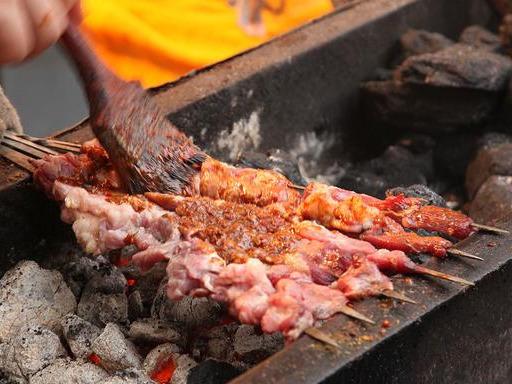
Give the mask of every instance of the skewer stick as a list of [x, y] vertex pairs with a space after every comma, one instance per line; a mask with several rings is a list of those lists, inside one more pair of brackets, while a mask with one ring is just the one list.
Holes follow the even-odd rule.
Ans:
[[338, 311], [350, 317], [352, 317], [367, 323], [371, 324], [375, 324], [375, 322], [359, 312], [347, 306], [344, 306]]
[[480, 230], [497, 233], [504, 234], [508, 234], [511, 233], [507, 230], [501, 229], [493, 226], [483, 225], [485, 224], [472, 223], [472, 226]]
[[400, 293], [396, 291], [390, 290], [386, 290], [379, 293], [383, 296], [391, 298], [405, 302], [413, 304], [418, 304], [417, 302]]
[[464, 257], [481, 261], [484, 261], [484, 259], [478, 256], [456, 249], [454, 249], [450, 248], [452, 249], [447, 249], [447, 253], [452, 255]]
[[423, 274], [435, 277], [453, 282], [463, 285], [469, 286], [473, 286], [475, 284], [467, 280], [448, 274], [444, 273], [434, 270], [421, 266], [417, 265], [414, 270], [417, 273]]
[[289, 187], [299, 190], [303, 191], [307, 188], [306, 187], [293, 184], [289, 184]]
[[319, 328], [310, 327], [305, 330], [304, 333], [316, 340], [339, 349], [341, 349], [341, 345], [336, 342], [333, 338], [324, 332], [318, 329]]

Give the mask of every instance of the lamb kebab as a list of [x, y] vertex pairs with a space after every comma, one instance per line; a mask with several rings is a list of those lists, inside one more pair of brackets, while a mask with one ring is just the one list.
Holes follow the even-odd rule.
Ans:
[[[77, 237], [88, 252], [99, 253], [134, 243], [141, 251], [135, 258], [140, 265], [164, 258], [169, 260], [169, 296], [177, 298], [186, 293], [201, 294], [210, 294], [229, 303], [233, 313], [244, 321], [250, 319], [240, 308], [245, 292], [254, 290], [245, 284], [243, 289], [220, 279], [218, 284], [223, 281], [225, 294], [217, 293], [215, 282], [224, 268], [247, 268], [257, 261], [265, 265], [274, 290], [268, 294], [268, 315], [254, 318], [268, 331], [281, 330], [293, 339], [308, 326], [337, 312], [342, 312], [361, 318], [365, 318], [345, 305], [348, 298], [364, 297], [392, 287], [391, 283], [374, 265], [373, 279], [369, 279], [371, 269], [359, 271], [363, 261], [367, 265], [383, 261], [388, 253], [387, 266], [407, 267], [407, 263], [401, 266], [395, 262], [401, 258], [395, 253], [381, 250], [371, 260], [365, 253], [377, 253], [376, 249], [366, 242], [346, 237], [340, 233], [333, 233], [322, 227], [310, 222], [292, 223], [295, 227], [294, 233], [300, 235], [300, 247], [291, 248], [272, 265], [252, 257], [238, 260], [244, 263], [232, 263], [226, 266], [226, 260], [218, 255], [214, 246], [196, 237], [188, 230], [176, 226], [177, 213], [164, 210], [142, 198], [104, 189], [105, 184], [116, 188], [116, 179], [112, 173], [96, 171], [97, 175], [103, 174], [100, 188], [93, 184], [99, 180], [89, 174], [90, 164], [82, 158], [78, 161], [63, 155], [60, 159], [54, 157], [43, 162], [35, 173], [35, 178], [44, 189], [55, 198], [64, 202], [62, 216], [65, 221], [72, 223]], [[253, 209], [268, 210], [268, 217], [275, 217], [287, 212], [276, 206], [261, 208], [246, 204], [238, 204]], [[57, 181], [61, 173], [67, 181], [86, 183], [89, 190]], [[201, 198], [188, 198], [189, 202], [195, 200], [209, 202], [215, 206], [225, 207], [228, 202]], [[171, 202], [178, 208], [178, 204], [187, 199], [172, 196]], [[351, 246], [357, 248], [357, 263], [350, 262], [356, 255], [350, 252]], [[317, 283], [335, 282], [339, 275], [339, 280], [332, 288]], [[307, 266], [317, 264], [320, 256], [320, 272]], [[408, 268], [408, 272], [419, 272], [421, 268]], [[285, 222], [292, 219], [286, 215], [281, 217]], [[316, 263], [307, 263], [307, 256]], [[83, 170], [79, 168], [84, 164], [89, 164]], [[468, 283], [453, 277], [454, 281]], [[447, 276], [434, 271], [434, 275]], [[233, 295], [233, 291], [238, 292], [241, 296]]]

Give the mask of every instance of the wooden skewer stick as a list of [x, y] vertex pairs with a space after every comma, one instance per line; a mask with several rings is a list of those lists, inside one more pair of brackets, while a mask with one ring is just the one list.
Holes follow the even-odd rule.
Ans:
[[318, 329], [319, 328], [310, 327], [303, 332], [315, 340], [319, 341], [336, 348], [341, 349], [341, 345], [336, 342], [333, 338], [324, 332]]
[[289, 184], [289, 187], [299, 190], [300, 190], [304, 191], [306, 188], [307, 187], [297, 185], [295, 184]]
[[417, 302], [400, 293], [396, 291], [390, 290], [386, 290], [379, 293], [383, 296], [391, 298], [405, 302], [413, 304], [418, 304]]
[[453, 282], [463, 285], [469, 286], [473, 286], [475, 284], [469, 281], [449, 274], [444, 273], [434, 270], [421, 266], [417, 265], [415, 268], [415, 272], [435, 277]]
[[20, 152], [0, 144], [0, 156], [3, 156], [12, 162], [25, 169], [30, 172], [34, 172], [35, 168], [31, 162], [32, 158]]
[[507, 230], [502, 229], [492, 226], [485, 225], [476, 223], [473, 223], [472, 226], [480, 230], [497, 233], [504, 234], [508, 234], [511, 233]]
[[370, 324], [375, 324], [375, 322], [359, 312], [348, 306], [344, 306], [338, 311], [346, 315]]
[[456, 249], [454, 249], [450, 248], [452, 249], [447, 249], [447, 253], [452, 255], [464, 257], [481, 261], [484, 261], [484, 259], [478, 256]]

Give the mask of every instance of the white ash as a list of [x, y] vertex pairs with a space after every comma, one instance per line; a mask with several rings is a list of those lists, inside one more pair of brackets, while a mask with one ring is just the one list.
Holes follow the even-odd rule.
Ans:
[[177, 345], [170, 343], [166, 343], [158, 346], [151, 350], [147, 355], [144, 361], [143, 365], [143, 369], [146, 374], [152, 376], [156, 372], [160, 370], [170, 359], [177, 360], [180, 354], [180, 349]]
[[76, 297], [79, 297], [83, 289], [89, 280], [98, 274], [100, 270], [107, 262], [102, 256], [99, 256], [94, 259], [87, 257], [81, 257], [66, 264], [62, 269], [62, 273], [67, 284], [71, 290], [72, 290]]
[[252, 112], [248, 119], [241, 119], [233, 124], [231, 131], [223, 130], [219, 133], [214, 149], [221, 151], [223, 153], [227, 153], [229, 160], [234, 161], [245, 151], [258, 149], [262, 140], [260, 132], [260, 110]]
[[58, 358], [66, 356], [66, 352], [57, 335], [48, 329], [37, 326], [32, 326], [21, 330], [19, 334], [7, 342], [0, 344], [0, 369], [9, 376], [22, 382], [23, 381], [52, 363]]
[[74, 295], [67, 286], [59, 272], [41, 269], [35, 261], [22, 261], [4, 275], [0, 281], [0, 342], [8, 340], [19, 333], [22, 328], [33, 325], [44, 326], [60, 335], [61, 332], [60, 321], [65, 315], [74, 311], [76, 307], [76, 301]]
[[113, 323], [108, 323], [103, 331], [94, 341], [92, 345], [92, 350], [100, 359], [102, 367], [111, 372], [130, 368], [141, 368], [142, 361], [134, 345], [128, 340], [125, 337], [117, 325]]
[[129, 339], [138, 344], [154, 344], [173, 343], [182, 346], [186, 346], [187, 334], [185, 330], [177, 325], [157, 319], [150, 318], [146, 318], [133, 322], [130, 326], [128, 333]]
[[346, 170], [335, 161], [335, 162], [327, 166], [324, 165], [325, 154], [330, 150], [335, 147], [338, 138], [333, 134], [325, 134], [319, 135], [314, 132], [307, 132], [309, 133], [299, 135], [296, 140], [295, 145], [290, 149], [289, 153], [293, 160], [297, 163], [301, 173], [307, 182], [315, 181], [333, 185], [345, 174]]
[[138, 369], [131, 368], [126, 370], [125, 370], [114, 373], [112, 377], [111, 377], [106, 381], [101, 384], [157, 384], [152, 380], [142, 371]]
[[188, 384], [188, 379], [190, 372], [197, 364], [192, 358], [187, 355], [179, 355], [174, 362], [176, 367], [171, 380], [169, 384]]
[[30, 384], [94, 384], [105, 383], [110, 375], [107, 372], [101, 368], [93, 364], [87, 362], [75, 361], [68, 359], [58, 359], [52, 364], [40, 371], [30, 378]]
[[92, 344], [97, 337], [101, 334], [101, 329], [87, 321], [73, 314], [70, 314], [64, 318], [62, 322], [63, 334], [66, 341], [74, 357], [85, 359], [92, 353]]

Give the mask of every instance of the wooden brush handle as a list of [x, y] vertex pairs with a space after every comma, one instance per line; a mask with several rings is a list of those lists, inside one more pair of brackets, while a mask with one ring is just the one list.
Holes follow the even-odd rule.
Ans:
[[98, 112], [108, 103], [110, 91], [115, 87], [123, 86], [126, 83], [109, 70], [101, 60], [95, 54], [82, 34], [79, 28], [76, 24], [70, 23], [62, 37], [61, 40], [69, 55], [75, 64], [78, 70], [84, 86], [90, 106], [91, 114]]

